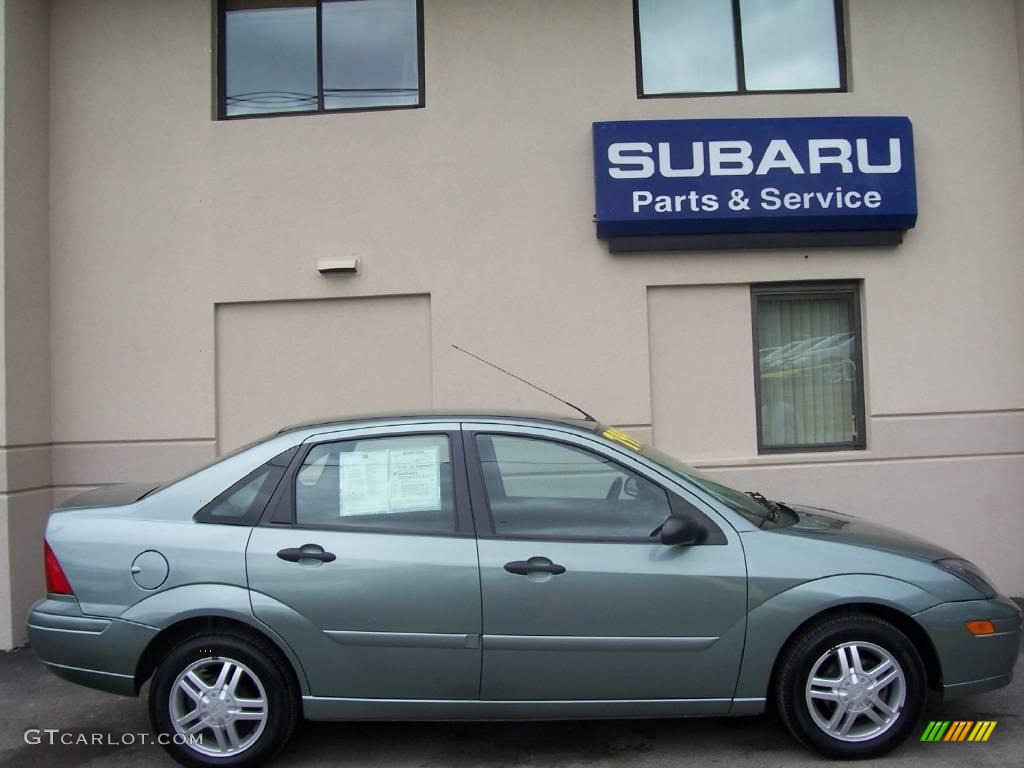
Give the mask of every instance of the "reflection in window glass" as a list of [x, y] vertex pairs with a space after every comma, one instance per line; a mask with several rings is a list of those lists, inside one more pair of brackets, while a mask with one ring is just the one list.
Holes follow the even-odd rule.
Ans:
[[[226, 507], [230, 507], [228, 514], [239, 516], [243, 515], [248, 511], [255, 500], [264, 483], [269, 475], [269, 469], [263, 472], [233, 494], [226, 501]], [[220, 513], [220, 507], [216, 512]]]
[[840, 87], [835, 9], [833, 0], [776, 0], [772, 3], [761, 0], [741, 0], [742, 39], [746, 84], [748, 90], [776, 90], [827, 89]]
[[635, 0], [637, 32], [639, 37], [641, 89], [642, 95], [717, 93], [757, 91], [840, 89], [844, 87], [839, 38], [842, 32], [837, 18], [840, 6], [838, 0]]
[[317, 110], [318, 104], [316, 49], [316, 8], [313, 0], [272, 3], [255, 0], [226, 0], [225, 5], [225, 115], [230, 116], [251, 114]]
[[639, 22], [641, 39], [643, 90], [647, 94], [732, 91], [737, 89], [737, 81], [731, 0], [638, 0]]
[[325, 109], [415, 105], [419, 103], [417, 0], [329, 0], [323, 3], [323, 80]]
[[234, 484], [201, 509], [195, 517], [196, 522], [207, 523], [242, 525], [254, 525], [268, 502], [286, 468], [290, 452], [276, 457]]
[[858, 335], [855, 318], [856, 290], [852, 288], [828, 293], [756, 293], [756, 313], [758, 353], [761, 435], [764, 448], [795, 448], [845, 444], [855, 448], [864, 442], [858, 433], [863, 407], [857, 361]]

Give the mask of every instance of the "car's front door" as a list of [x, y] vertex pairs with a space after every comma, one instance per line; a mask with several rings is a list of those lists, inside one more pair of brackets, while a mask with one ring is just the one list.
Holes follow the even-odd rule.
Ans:
[[246, 560], [254, 614], [282, 636], [300, 658], [313, 696], [367, 699], [477, 699], [479, 690], [481, 605], [476, 547], [472, 529], [458, 424], [431, 424], [322, 436], [303, 447], [269, 505], [265, 521], [253, 529]]
[[[483, 662], [481, 699], [508, 701], [653, 700], [677, 702], [676, 712], [727, 712], [735, 686], [745, 632], [746, 574], [741, 546], [735, 531], [697, 498], [685, 499], [683, 489], [668, 490], [644, 475], [651, 470], [601, 441], [558, 429], [463, 425], [478, 532], [483, 606]], [[668, 547], [651, 533], [672, 513], [690, 516], [709, 531], [704, 544]]]

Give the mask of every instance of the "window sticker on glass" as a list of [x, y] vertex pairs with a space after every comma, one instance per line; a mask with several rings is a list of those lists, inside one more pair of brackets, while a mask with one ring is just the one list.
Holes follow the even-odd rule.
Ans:
[[[301, 485], [309, 487], [316, 486], [327, 466], [329, 455], [327, 452], [323, 452], [319, 457], [310, 463], [306, 463], [298, 473], [298, 481]], [[311, 456], [315, 454], [311, 453]]]
[[390, 452], [390, 487], [390, 511], [411, 511], [440, 509], [440, 466], [438, 445], [423, 448], [396, 450]]
[[634, 451], [640, 451], [643, 446], [641, 442], [627, 433], [614, 428], [606, 428], [602, 433], [603, 437], [618, 443]]
[[376, 513], [389, 511], [388, 494], [388, 450], [382, 451], [357, 452], [340, 454], [340, 470], [339, 475], [341, 499], [340, 512], [342, 516]]
[[436, 445], [424, 448], [340, 453], [339, 489], [340, 490], [340, 516], [403, 512], [440, 509], [440, 473], [439, 450]]

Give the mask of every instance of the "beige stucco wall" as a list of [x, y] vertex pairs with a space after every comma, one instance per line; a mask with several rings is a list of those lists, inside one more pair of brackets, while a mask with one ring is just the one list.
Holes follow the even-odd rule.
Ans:
[[1019, 81], [1021, 92], [1021, 102], [1022, 110], [1024, 110], [1024, 0], [1016, 0], [1017, 42], [1018, 40], [1018, 61], [1020, 77]]
[[[49, 57], [49, 337], [52, 480], [57, 501], [91, 484], [173, 475], [213, 455], [218, 435], [217, 308], [243, 303], [429, 294], [429, 389], [433, 406], [553, 407], [544, 397], [449, 349], [455, 342], [498, 362], [742, 486], [843, 508], [919, 532], [974, 557], [1010, 593], [1024, 594], [1024, 567], [1009, 547], [1024, 539], [1024, 518], [1012, 504], [1023, 492], [1024, 345], [1019, 345], [1024, 154], [1020, 65], [1021, 3], [1010, 0], [849, 0], [850, 94], [750, 96], [637, 100], [630, 0], [495, 3], [426, 0], [426, 104], [422, 110], [212, 122], [210, 13], [208, 0], [132, 2], [64, 1], [51, 6]], [[590, 123], [600, 119], [907, 114], [915, 124], [920, 222], [899, 248], [613, 255], [594, 237]], [[862, 279], [869, 451], [758, 458], [754, 441], [748, 283], [761, 280]], [[355, 277], [322, 278], [315, 261], [326, 256], [360, 257], [363, 270]], [[274, 388], [296, 372], [266, 367]], [[35, 338], [26, 330], [5, 338]]]
[[43, 592], [42, 529], [52, 504], [50, 454], [50, 359], [48, 235], [49, 230], [48, 187], [49, 36], [48, 4], [29, 0], [6, 0], [0, 7], [2, 22], [2, 145], [2, 274], [0, 278], [0, 303], [3, 329], [0, 359], [0, 571], [0, 648], [9, 647], [23, 637], [22, 624], [30, 604]]
[[217, 447], [220, 452], [232, 450], [287, 425], [341, 414], [396, 409], [429, 409], [431, 405], [431, 356], [430, 297], [414, 295], [305, 301], [251, 302], [218, 305], [216, 311]]

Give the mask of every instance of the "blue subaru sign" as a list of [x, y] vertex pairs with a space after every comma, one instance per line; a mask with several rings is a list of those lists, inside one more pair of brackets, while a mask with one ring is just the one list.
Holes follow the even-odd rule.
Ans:
[[826, 118], [715, 119], [601, 122], [593, 124], [597, 233], [599, 237], [704, 234], [900, 230], [915, 227], [917, 212], [912, 126], [906, 117], [836, 117]]

